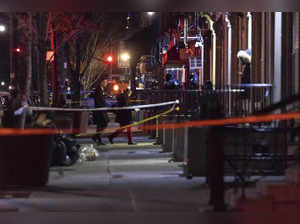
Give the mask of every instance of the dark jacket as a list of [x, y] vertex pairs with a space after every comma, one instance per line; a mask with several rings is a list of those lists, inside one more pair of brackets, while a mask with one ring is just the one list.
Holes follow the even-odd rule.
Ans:
[[[116, 122], [120, 123], [121, 126], [127, 125], [131, 123], [132, 121], [132, 117], [131, 110], [118, 110], [120, 111], [116, 111]], [[117, 97], [117, 107], [124, 107], [129, 106], [129, 98], [127, 93], [125, 92], [120, 94]]]
[[249, 63], [245, 63], [245, 65], [242, 76], [241, 83], [244, 84], [249, 84], [250, 82], [250, 65]]
[[[241, 84], [249, 84], [250, 82], [250, 74], [251, 70], [250, 69], [250, 65], [249, 63], [245, 63], [245, 64], [241, 80]], [[244, 93], [242, 95], [243, 98], [249, 98], [250, 96], [250, 89], [251, 88], [247, 87], [242, 88], [244, 89]]]
[[13, 94], [9, 99], [7, 108], [4, 112], [2, 119], [2, 125], [7, 128], [18, 128], [18, 127], [20, 123], [21, 115], [15, 115], [14, 112], [22, 106], [21, 99], [21, 95], [19, 95]]
[[[109, 120], [107, 113], [107, 111], [93, 111], [93, 114], [95, 122], [97, 126], [97, 128], [106, 128], [108, 124]], [[92, 96], [94, 99], [95, 104], [95, 108], [101, 107], [105, 107], [105, 99], [103, 91], [100, 87], [99, 89], [96, 89]]]

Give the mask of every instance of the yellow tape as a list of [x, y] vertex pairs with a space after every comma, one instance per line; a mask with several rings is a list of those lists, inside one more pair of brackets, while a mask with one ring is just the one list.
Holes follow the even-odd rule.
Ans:
[[[170, 113], [176, 109], [176, 105], [174, 104], [171, 108], [166, 111], [165, 111], [161, 113], [145, 119], [137, 122], [135, 122], [131, 124], [120, 127], [117, 129], [125, 129], [131, 127], [137, 126], [141, 124], [145, 123], [151, 120], [156, 119], [160, 117], [169, 113]], [[98, 132], [92, 133], [85, 133], [77, 134], [76, 137], [83, 137], [92, 136], [96, 135], [101, 134], [104, 132], [102, 131]]]
[[[86, 101], [73, 101], [69, 103], [67, 101], [67, 104], [74, 104], [88, 102]], [[144, 100], [129, 100], [129, 102], [144, 102]], [[108, 100], [108, 102], [112, 102], [115, 103], [118, 101], [116, 100]]]

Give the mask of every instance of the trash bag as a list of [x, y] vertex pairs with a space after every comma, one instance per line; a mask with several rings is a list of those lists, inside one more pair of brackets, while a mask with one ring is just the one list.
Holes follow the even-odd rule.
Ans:
[[73, 139], [68, 135], [61, 135], [61, 141], [66, 145], [66, 149], [67, 149], [65, 157], [63, 163], [64, 166], [70, 166], [74, 164], [78, 161], [79, 157], [79, 151], [80, 145], [75, 142], [77, 141]]
[[79, 150], [80, 160], [83, 161], [92, 161], [96, 160], [96, 159], [99, 155], [98, 151], [95, 149], [93, 144], [90, 144], [86, 145], [82, 145]]
[[67, 155], [67, 147], [62, 138], [59, 137], [61, 136], [56, 136], [55, 139], [55, 144], [54, 149], [52, 153], [51, 166], [64, 166], [65, 164], [66, 159]]

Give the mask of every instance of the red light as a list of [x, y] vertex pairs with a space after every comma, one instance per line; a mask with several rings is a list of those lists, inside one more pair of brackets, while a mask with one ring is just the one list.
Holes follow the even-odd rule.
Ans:
[[21, 48], [15, 48], [15, 52], [20, 53], [21, 52]]
[[111, 56], [109, 56], [105, 59], [109, 62], [112, 62], [113, 61], [113, 57]]
[[113, 90], [116, 92], [118, 92], [120, 88], [118, 84], [114, 84], [113, 86]]

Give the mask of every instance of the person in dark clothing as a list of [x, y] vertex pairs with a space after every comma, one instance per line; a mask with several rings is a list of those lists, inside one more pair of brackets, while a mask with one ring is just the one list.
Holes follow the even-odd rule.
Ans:
[[249, 84], [250, 82], [250, 63], [244, 63], [244, 69], [242, 74], [241, 83], [244, 84]]
[[197, 73], [195, 72], [193, 72], [193, 73], [189, 75], [188, 82], [188, 89], [191, 89], [196, 90], [194, 89], [199, 89], [199, 77]]
[[[241, 84], [249, 84], [250, 82], [251, 66], [251, 51], [249, 50], [243, 50], [239, 51], [237, 56], [240, 60], [243, 66], [243, 72], [239, 74], [241, 74], [242, 75], [241, 80]], [[250, 94], [249, 88], [245, 88], [245, 95], [244, 93], [245, 98], [247, 98], [251, 95]]]
[[[108, 125], [109, 119], [107, 113], [107, 111], [93, 111], [93, 115], [95, 122], [97, 126], [97, 134], [93, 136], [93, 140], [98, 144], [103, 145], [105, 144], [102, 142], [101, 134], [99, 132], [103, 131]], [[100, 85], [100, 87], [96, 88], [92, 96], [94, 99], [95, 104], [95, 108], [104, 107], [106, 106], [105, 101], [104, 93], [103, 89], [103, 85], [104, 81], [102, 81]]]
[[243, 91], [241, 95], [242, 101], [242, 114], [250, 114], [252, 110], [250, 99], [251, 95], [251, 88], [248, 86], [246, 85], [248, 84], [252, 81], [250, 79], [251, 69], [251, 52], [248, 48], [248, 50], [242, 50], [238, 52], [237, 56], [240, 60], [243, 66], [243, 72], [239, 74], [241, 74], [242, 75], [241, 80], [242, 88], [241, 88]]
[[206, 80], [203, 88], [208, 91], [212, 91], [213, 89], [213, 85], [211, 81], [210, 80]]
[[2, 123], [3, 127], [8, 128], [19, 128], [20, 124], [21, 115], [14, 115], [15, 111], [22, 107], [22, 103], [21, 94], [17, 94], [17, 89], [14, 89], [10, 91], [10, 95], [8, 101], [7, 107], [5, 111], [4, 112], [2, 119]]
[[[127, 129], [128, 143], [130, 145], [137, 144], [133, 142], [132, 131], [131, 127], [124, 128], [122, 127], [131, 124], [132, 120], [132, 117], [131, 110], [119, 110], [117, 111], [116, 112], [116, 119], [115, 121], [120, 124], [120, 128], [115, 132], [111, 135], [109, 137], [110, 143], [113, 144], [113, 138], [117, 137], [120, 134], [126, 129]], [[117, 107], [124, 107], [129, 106], [129, 91], [127, 90], [123, 91], [125, 92], [120, 93], [117, 97]]]
[[165, 79], [166, 82], [165, 87], [167, 89], [181, 89], [182, 87], [178, 80], [171, 74], [169, 73], [167, 73]]

